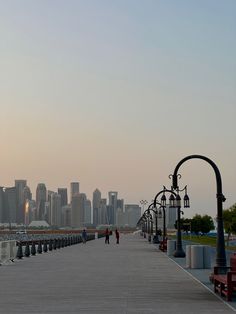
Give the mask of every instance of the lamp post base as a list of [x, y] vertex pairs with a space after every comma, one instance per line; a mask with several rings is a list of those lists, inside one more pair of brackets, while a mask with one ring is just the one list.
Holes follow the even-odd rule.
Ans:
[[177, 257], [184, 258], [186, 256], [185, 252], [181, 249], [177, 250], [173, 253], [174, 258], [175, 257]]
[[153, 243], [157, 244], [160, 243], [158, 236], [155, 235], [153, 238]]

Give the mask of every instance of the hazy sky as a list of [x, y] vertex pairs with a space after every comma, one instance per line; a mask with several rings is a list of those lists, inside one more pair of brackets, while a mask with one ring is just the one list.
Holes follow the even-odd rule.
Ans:
[[[69, 187], [70, 181], [79, 181], [81, 189], [91, 199], [94, 188], [99, 188], [104, 198], [110, 190], [119, 191], [118, 197], [125, 199], [125, 203], [139, 203], [140, 199], [152, 200], [163, 184], [170, 187], [168, 176], [183, 157], [192, 154], [200, 154], [211, 158], [218, 166], [222, 175], [223, 191], [227, 199], [224, 208], [236, 203], [236, 0], [231, 0], [79, 0], [39, 0], [0, 0], [0, 139], [1, 143], [0, 186], [13, 186], [15, 179], [27, 179], [34, 196], [37, 183], [44, 182], [49, 190], [55, 190], [59, 187]], [[190, 160], [179, 169], [182, 175], [181, 186], [187, 185], [191, 201], [191, 208], [185, 210], [185, 217], [198, 213], [216, 216], [216, 186], [214, 173], [210, 165], [200, 160]]]

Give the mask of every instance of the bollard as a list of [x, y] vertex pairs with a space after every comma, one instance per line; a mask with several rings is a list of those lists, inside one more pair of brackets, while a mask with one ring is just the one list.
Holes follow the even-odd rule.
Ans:
[[65, 247], [69, 246], [68, 245], [68, 242], [67, 237], [63, 240], [65, 240]]
[[51, 238], [49, 241], [49, 251], [52, 251], [53, 249], [53, 242]]
[[70, 235], [69, 239], [70, 247], [72, 244], [72, 237]]
[[62, 238], [61, 241], [61, 247], [64, 248], [65, 244], [64, 238]]
[[203, 246], [201, 245], [192, 245], [191, 248], [191, 256], [190, 254], [191, 262], [191, 268], [196, 269], [202, 269], [204, 268], [203, 253]]
[[60, 249], [61, 247], [61, 242], [59, 238], [57, 240], [57, 249]]
[[31, 255], [34, 256], [36, 255], [36, 248], [35, 243], [33, 240], [31, 247]]
[[167, 255], [169, 256], [173, 256], [173, 254], [176, 249], [176, 240], [167, 240]]
[[39, 241], [37, 249], [37, 253], [40, 254], [42, 254], [42, 245], [41, 241]]
[[30, 257], [30, 249], [29, 244], [27, 241], [25, 248], [24, 256], [26, 257]]
[[191, 268], [191, 245], [186, 245], [186, 268]]
[[55, 239], [53, 239], [53, 249], [56, 250], [57, 248], [57, 240]]
[[44, 240], [43, 247], [43, 252], [46, 253], [48, 251], [47, 246], [47, 240]]
[[18, 244], [17, 255], [15, 256], [19, 259], [22, 259], [23, 255], [22, 249], [22, 245], [20, 241]]

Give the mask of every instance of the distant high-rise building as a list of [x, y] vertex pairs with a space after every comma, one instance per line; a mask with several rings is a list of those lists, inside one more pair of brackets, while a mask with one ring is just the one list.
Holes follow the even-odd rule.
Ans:
[[9, 188], [5, 188], [4, 197], [4, 222], [9, 223], [9, 226], [11, 226], [11, 223], [17, 223], [17, 198], [16, 187], [7, 187]]
[[96, 226], [99, 224], [99, 211], [101, 199], [101, 193], [98, 189], [95, 189], [94, 193], [93, 191], [93, 202], [92, 200], [93, 204], [93, 225]]
[[43, 220], [45, 220], [50, 226], [51, 222], [51, 203], [48, 201], [46, 201], [44, 205], [44, 209]]
[[62, 219], [61, 226], [64, 227], [71, 227], [71, 205], [66, 205], [62, 207]]
[[138, 205], [132, 204], [128, 204], [126, 205], [125, 206], [125, 211], [127, 219], [127, 222], [128, 226], [132, 227], [136, 227], [136, 225], [141, 215], [141, 207]]
[[84, 222], [86, 225], [91, 224], [91, 201], [87, 199], [85, 202], [85, 209]]
[[175, 223], [177, 219], [177, 208], [175, 208], [167, 206], [166, 209], [166, 227], [169, 229], [175, 229]]
[[119, 227], [125, 226], [125, 216], [126, 216], [122, 209], [118, 207], [117, 209], [116, 216], [116, 226]]
[[44, 183], [40, 183], [37, 185], [36, 194], [36, 198], [37, 216], [37, 220], [44, 220], [45, 204], [45, 203], [47, 199], [47, 192], [46, 187]]
[[100, 202], [99, 215], [99, 224], [103, 225], [108, 224], [107, 207], [107, 200], [104, 198], [102, 198]]
[[51, 216], [50, 221], [52, 226], [55, 226], [60, 227], [61, 225], [61, 213], [62, 215], [61, 206], [61, 195], [57, 194], [59, 193], [54, 193], [51, 195], [50, 208], [50, 214]]
[[16, 222], [19, 223], [24, 223], [24, 211], [25, 207], [24, 200], [24, 188], [26, 187], [27, 181], [25, 180], [15, 180], [16, 195], [17, 209], [17, 213]]
[[33, 200], [29, 200], [27, 199], [25, 203], [25, 225], [29, 225], [31, 222], [31, 221], [36, 220], [36, 202]]
[[61, 206], [64, 206], [68, 204], [67, 189], [68, 188], [58, 188], [58, 194], [61, 195]]
[[115, 223], [114, 210], [113, 206], [109, 205], [106, 206], [107, 218], [107, 224], [112, 225], [116, 224]]
[[51, 195], [55, 193], [54, 191], [48, 190], [47, 193], [47, 201], [50, 202], [51, 196]]
[[71, 196], [70, 200], [72, 201], [72, 197], [78, 194], [79, 194], [79, 182], [71, 182], [70, 186], [71, 188], [71, 193], [70, 197]]
[[117, 210], [118, 208], [121, 209], [123, 212], [124, 210], [124, 199], [117, 199]]
[[86, 198], [86, 194], [82, 193], [81, 193], [72, 197], [72, 227], [79, 228], [83, 227], [85, 222], [85, 210]]
[[25, 202], [27, 200], [32, 200], [32, 194], [30, 188], [27, 186], [26, 185], [23, 191], [23, 202]]
[[24, 222], [25, 224], [29, 224], [31, 222], [27, 223], [25, 222], [28, 222], [30, 218], [30, 214], [29, 201], [33, 200], [32, 199], [32, 194], [29, 187], [27, 186], [25, 186], [23, 190], [23, 208]]
[[108, 191], [109, 204], [108, 202], [109, 207], [108, 212], [109, 210], [109, 216], [110, 224], [114, 224], [113, 225], [117, 222], [115, 221], [116, 219], [117, 204], [117, 200], [118, 192], [110, 191], [109, 193]]

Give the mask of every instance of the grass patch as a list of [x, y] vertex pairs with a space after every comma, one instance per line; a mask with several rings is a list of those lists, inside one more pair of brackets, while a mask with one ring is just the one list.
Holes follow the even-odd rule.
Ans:
[[[182, 240], [190, 241], [196, 243], [204, 245], [208, 245], [214, 247], [216, 247], [216, 237], [203, 236], [191, 235], [191, 237], [186, 235], [182, 235]], [[225, 248], [228, 250], [232, 251], [236, 251], [236, 246], [227, 246], [225, 241]], [[176, 238], [175, 236], [174, 238]]]

